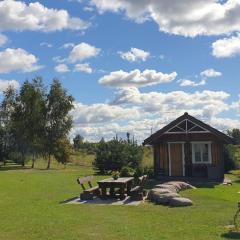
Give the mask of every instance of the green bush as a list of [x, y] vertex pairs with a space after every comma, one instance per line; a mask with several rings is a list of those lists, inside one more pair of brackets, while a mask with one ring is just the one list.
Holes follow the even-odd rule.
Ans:
[[100, 171], [101, 174], [105, 173], [109, 171], [120, 171], [123, 167], [127, 166], [134, 169], [138, 167], [141, 163], [143, 155], [143, 150], [141, 146], [139, 146], [135, 143], [130, 143], [126, 141], [122, 140], [114, 139], [110, 141], [106, 142], [102, 139], [97, 146], [96, 151], [96, 157], [94, 163], [95, 168]]
[[121, 169], [120, 174], [120, 176], [123, 177], [130, 177], [134, 176], [135, 172], [135, 170], [129, 167], [125, 166]]
[[135, 171], [134, 176], [136, 179], [144, 175], [145, 175], [149, 176], [147, 177], [151, 179], [154, 178], [154, 169], [152, 168], [147, 167], [141, 168], [143, 167], [138, 167]]
[[236, 147], [238, 146], [232, 145], [231, 144], [224, 147], [224, 164], [225, 172], [227, 172], [231, 170], [238, 169], [239, 169], [239, 163], [235, 155], [238, 148]]
[[145, 167], [144, 170], [144, 175], [145, 175], [149, 176], [147, 177], [151, 179], [154, 178], [154, 169], [152, 168]]

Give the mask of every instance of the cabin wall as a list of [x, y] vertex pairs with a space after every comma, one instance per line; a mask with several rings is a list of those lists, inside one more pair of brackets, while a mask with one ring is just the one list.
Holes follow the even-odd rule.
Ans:
[[156, 176], [160, 170], [164, 170], [164, 172], [167, 176], [168, 174], [168, 147], [167, 143], [162, 143], [154, 146], [154, 171]]
[[[218, 138], [213, 135], [209, 133], [203, 133], [199, 134], [195, 133], [193, 134], [167, 134], [162, 136], [154, 146], [154, 164], [155, 174], [157, 175], [160, 170], [164, 170], [165, 176], [169, 176], [169, 167], [168, 142], [184, 142], [184, 153], [185, 159], [184, 157], [185, 167], [185, 177], [205, 177], [211, 180], [221, 180], [224, 175], [224, 169], [223, 148], [223, 144]], [[192, 151], [191, 142], [193, 141], [211, 141], [211, 145], [212, 163], [210, 164], [192, 164]]]

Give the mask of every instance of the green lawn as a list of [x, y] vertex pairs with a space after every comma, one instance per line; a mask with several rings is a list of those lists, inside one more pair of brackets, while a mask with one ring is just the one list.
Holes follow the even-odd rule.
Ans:
[[[82, 205], [65, 205], [60, 202], [78, 195], [80, 189], [76, 182], [77, 177], [94, 173], [90, 167], [80, 167], [68, 166], [67, 168], [55, 170], [7, 170], [1, 169], [0, 174], [0, 240], [26, 240], [31, 239], [52, 240], [97, 239], [95, 240], [107, 239], [111, 240], [124, 239], [162, 239], [190, 239], [206, 240], [223, 239], [227, 237], [238, 240], [240, 236], [229, 236], [224, 226], [230, 223], [236, 208], [237, 202], [240, 201], [240, 178], [233, 177], [236, 181], [233, 186], [229, 187], [225, 186], [218, 186], [214, 188], [200, 188], [183, 192], [182, 195], [191, 198], [194, 202], [194, 206], [186, 208], [170, 208], [146, 203], [139, 206], [104, 206]], [[105, 177], [103, 176], [96, 176], [95, 180]]]

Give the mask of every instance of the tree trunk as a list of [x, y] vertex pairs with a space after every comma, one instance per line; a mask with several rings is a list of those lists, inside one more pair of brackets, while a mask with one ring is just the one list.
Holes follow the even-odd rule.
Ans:
[[47, 169], [50, 169], [51, 161], [51, 155], [49, 153], [48, 162]]
[[33, 154], [32, 159], [32, 168], [34, 168], [35, 164], [35, 154]]
[[25, 167], [24, 154], [25, 153], [22, 153], [22, 157], [21, 162], [22, 167]]

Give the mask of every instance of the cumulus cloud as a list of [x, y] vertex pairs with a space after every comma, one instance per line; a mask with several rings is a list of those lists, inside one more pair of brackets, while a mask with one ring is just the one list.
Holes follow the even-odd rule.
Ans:
[[7, 48], [6, 50], [0, 52], [0, 73], [8, 73], [14, 71], [29, 72], [33, 72], [43, 67], [39, 65], [38, 64], [38, 58], [32, 54], [29, 53], [25, 50], [20, 48], [16, 49]]
[[216, 41], [212, 44], [212, 55], [218, 58], [223, 58], [232, 57], [240, 54], [240, 34], [237, 36], [233, 36], [229, 38], [226, 38], [220, 39]]
[[[139, 140], [139, 143], [151, 134], [151, 131], [155, 132], [182, 114], [187, 111], [192, 115], [217, 128], [220, 130], [224, 130], [235, 127], [240, 127], [240, 121], [235, 119], [225, 118], [218, 117], [220, 114], [233, 108], [228, 102], [230, 94], [222, 91], [198, 91], [191, 93], [180, 91], [175, 91], [166, 93], [162, 92], [156, 92], [142, 93], [136, 88], [124, 88], [117, 91], [114, 100], [108, 104], [104, 103], [97, 103], [89, 105], [75, 102], [75, 109], [71, 111], [74, 121], [74, 128], [72, 129], [71, 136], [75, 136], [78, 132], [91, 141], [99, 141], [103, 136], [106, 140], [114, 137], [116, 133], [121, 137], [125, 137], [128, 131]], [[231, 105], [237, 106], [237, 103]]]
[[4, 35], [0, 33], [0, 47], [1, 47], [7, 43], [8, 42], [8, 38]]
[[222, 73], [211, 68], [209, 69], [207, 69], [201, 72], [200, 75], [203, 77], [210, 78], [222, 76]]
[[[210, 68], [205, 70], [200, 73], [200, 77], [204, 78], [198, 82], [193, 81], [188, 79], [182, 79], [178, 80], [178, 83], [180, 83], [180, 86], [183, 87], [194, 87], [206, 85], [208, 78], [212, 78], [222, 76], [222, 73], [213, 69], [214, 68]], [[197, 76], [198, 78], [198, 75]]]
[[46, 42], [42, 42], [41, 44], [40, 42], [40, 46], [50, 48], [52, 48], [54, 46], [50, 43]]
[[65, 49], [72, 48], [76, 45], [73, 43], [66, 43], [64, 44], [63, 44], [61, 48]]
[[38, 2], [32, 3], [27, 4], [22, 1], [6, 0], [0, 1], [0, 31], [7, 31], [11, 30], [16, 31], [22, 31], [26, 30], [47, 32], [56, 31], [67, 29], [76, 30], [83, 30], [89, 27], [89, 23], [86, 22], [78, 18], [71, 17], [66, 10], [59, 10], [45, 7], [45, 6]]
[[99, 83], [106, 86], [117, 87], [119, 88], [124, 87], [142, 87], [171, 82], [177, 77], [177, 73], [173, 72], [169, 74], [165, 74], [161, 72], [157, 72], [156, 70], [149, 70], [147, 69], [142, 72], [138, 69], [135, 69], [135, 70], [128, 72], [121, 70], [113, 72], [112, 72], [108, 75], [106, 75], [99, 79]]
[[203, 79], [199, 82], [195, 82], [191, 80], [185, 79], [181, 79], [178, 81], [180, 84], [180, 86], [184, 87], [189, 86], [193, 87], [205, 85], [206, 84], [206, 80], [204, 79]]
[[19, 82], [15, 80], [4, 80], [0, 79], [0, 92], [2, 92], [6, 90], [8, 90], [6, 89], [10, 86], [15, 89], [18, 89], [20, 86]]
[[130, 51], [124, 52], [119, 52], [120, 55], [122, 59], [126, 60], [130, 62], [142, 61], [146, 61], [150, 56], [150, 53], [141, 49], [135, 48], [131, 48]]
[[91, 5], [95, 6], [101, 14], [106, 11], [117, 12], [124, 12], [127, 17], [139, 23], [149, 20], [156, 22], [159, 26], [159, 30], [167, 33], [193, 37], [200, 35], [217, 35], [228, 34], [236, 31], [240, 31], [240, 20], [239, 16], [240, 8], [240, 2], [236, 0], [216, 1], [218, 0], [187, 0], [183, 1], [175, 0], [170, 1], [168, 0], [143, 0], [139, 1], [125, 0], [91, 0]]
[[189, 93], [182, 91], [175, 91], [166, 93], [160, 92], [156, 92], [142, 93], [136, 88], [127, 88], [117, 91], [115, 98], [111, 103], [114, 105], [128, 105], [132, 106], [132, 105], [141, 107], [145, 112], [158, 113], [158, 114], [166, 112], [178, 112], [182, 113], [188, 111], [198, 115], [199, 116], [214, 116], [222, 112], [230, 109], [230, 105], [226, 101], [230, 95], [223, 91], [210, 91], [206, 90], [201, 92], [197, 91], [193, 93]]
[[96, 47], [84, 42], [81, 43], [73, 47], [72, 51], [70, 53], [69, 58], [68, 60], [72, 63], [74, 63], [78, 61], [82, 61], [89, 58], [97, 56], [100, 52], [101, 51], [98, 47], [97, 49]]
[[55, 71], [59, 73], [65, 73], [70, 71], [67, 65], [65, 64], [60, 64], [55, 67]]
[[74, 67], [74, 71], [77, 72], [83, 72], [91, 74], [93, 71], [90, 65], [88, 64], [90, 63], [84, 63], [82, 64], [76, 64]]
[[65, 58], [60, 57], [62, 56], [56, 56], [52, 58], [53, 61], [57, 63], [62, 63], [66, 62], [67, 59]]
[[89, 105], [85, 105], [81, 103], [75, 103], [74, 108], [71, 113], [73, 117], [75, 123], [77, 124], [82, 123], [80, 124], [93, 123], [104, 123], [113, 121], [121, 119], [136, 119], [140, 116], [139, 112], [140, 111], [135, 108], [123, 108], [120, 106], [114, 106], [106, 104], [100, 103]]
[[216, 117], [214, 117], [209, 120], [208, 121], [209, 124], [217, 128], [218, 130], [226, 132], [226, 130], [232, 129], [235, 128], [240, 128], [240, 121], [236, 119], [226, 118]]

